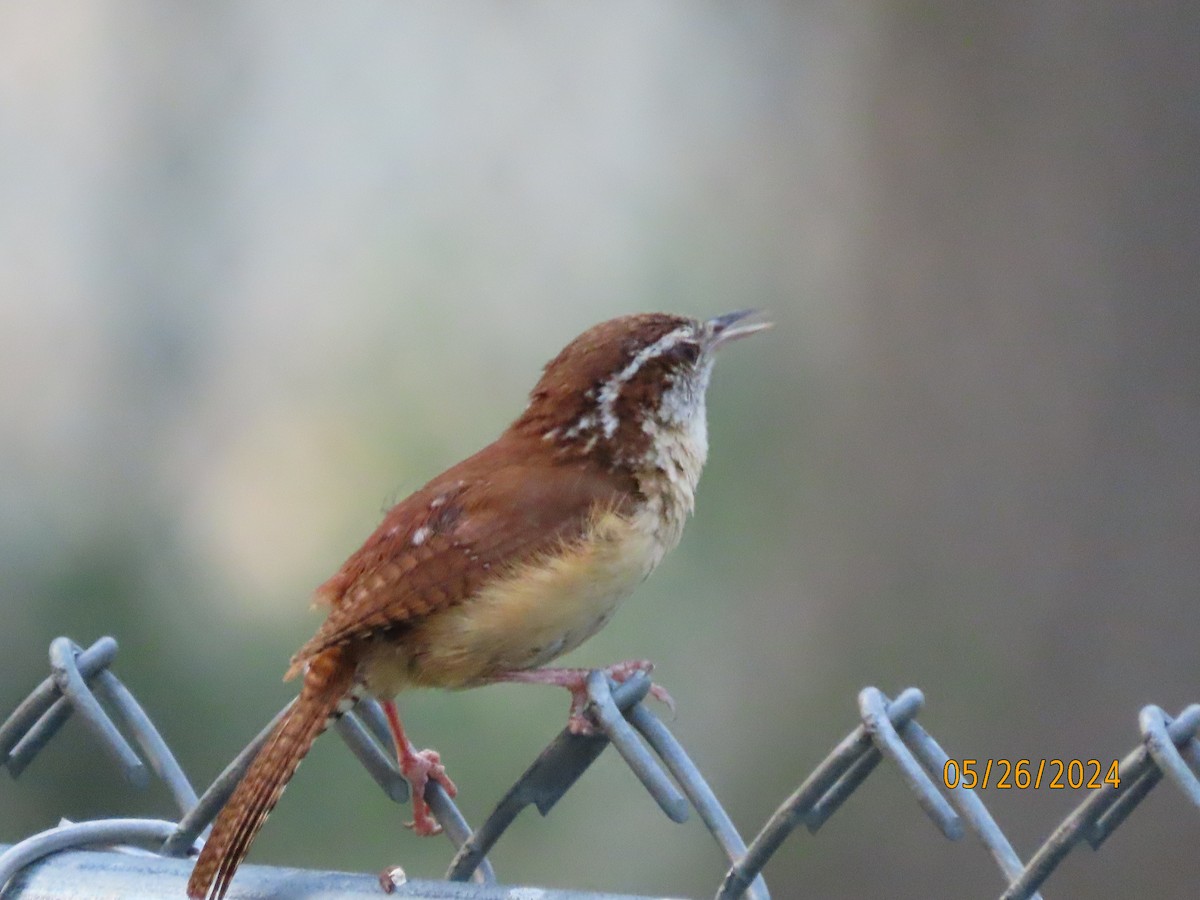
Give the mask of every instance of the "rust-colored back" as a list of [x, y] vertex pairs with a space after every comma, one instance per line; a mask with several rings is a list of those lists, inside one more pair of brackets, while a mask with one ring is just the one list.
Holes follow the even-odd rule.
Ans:
[[632, 497], [632, 481], [567, 461], [557, 465], [529, 452], [514, 453], [514, 444], [530, 444], [523, 436], [509, 432], [499, 440], [441, 475], [392, 509], [374, 533], [317, 592], [318, 601], [331, 606], [328, 617], [315, 636], [294, 655], [288, 677], [299, 671], [307, 660], [329, 648], [361, 641], [380, 631], [398, 627], [468, 600], [490, 578], [580, 537], [598, 510], [619, 510]]

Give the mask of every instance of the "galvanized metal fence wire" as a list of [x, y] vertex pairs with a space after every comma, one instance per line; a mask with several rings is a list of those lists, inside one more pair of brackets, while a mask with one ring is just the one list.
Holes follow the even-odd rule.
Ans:
[[[1140, 710], [1141, 743], [1111, 768], [1119, 777], [1097, 779], [1096, 786], [1025, 863], [1020, 859], [975, 790], [980, 774], [951, 757], [915, 720], [925, 702], [921, 691], [910, 687], [891, 700], [876, 688], [865, 688], [857, 697], [861, 723], [834, 748], [772, 815], [747, 847], [698, 769], [668, 729], [642, 702], [651, 686], [644, 674], [617, 685], [597, 670], [588, 677], [588, 714], [598, 728], [593, 735], [557, 734], [478, 827], [473, 830], [441, 786], [430, 781], [425, 796], [456, 850], [444, 882], [424, 882], [418, 896], [498, 897], [496, 874], [486, 857], [521, 811], [531, 805], [546, 816], [610, 743], [671, 822], [683, 822], [695, 810], [730, 865], [714, 895], [720, 900], [770, 900], [761, 869], [801, 824], [814, 834], [886, 757], [938, 830], [953, 841], [973, 832], [996, 860], [1004, 883], [1002, 900], [1030, 900], [1072, 849], [1084, 841], [1096, 850], [1164, 777], [1200, 810], [1200, 704], [1190, 705], [1174, 719], [1154, 705]], [[132, 786], [146, 787], [152, 773], [165, 783], [179, 811], [179, 821], [121, 818], [61, 824], [0, 851], [0, 900], [19, 900], [33, 877], [70, 879], [81, 855], [61, 851], [103, 847], [148, 849], [159, 864], [124, 865], [115, 853], [105, 876], [126, 881], [122, 896], [153, 896], [163, 878], [182, 893], [190, 855], [275, 723], [271, 722], [199, 797], [149, 717], [110, 669], [117, 652], [117, 641], [106, 636], [85, 650], [63, 636], [50, 643], [50, 674], [0, 726], [0, 761], [15, 779], [72, 715], [77, 715]], [[375, 701], [365, 700], [335, 724], [336, 731], [387, 796], [397, 803], [408, 800], [408, 785], [398, 772], [385, 717]], [[364, 876], [248, 866], [256, 896], [270, 896], [280, 878], [305, 896], [354, 896], [379, 887]], [[543, 890], [545, 899], [614, 896]], [[1035, 774], [1029, 766], [1014, 775], [1031, 781]], [[156, 885], [152, 890], [132, 883], [139, 880]]]

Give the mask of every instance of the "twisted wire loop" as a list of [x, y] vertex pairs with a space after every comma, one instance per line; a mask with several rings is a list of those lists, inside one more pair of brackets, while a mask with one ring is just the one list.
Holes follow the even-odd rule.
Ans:
[[1138, 717], [1143, 741], [1119, 763], [1120, 784], [1105, 783], [1071, 812], [1034, 854], [1028, 864], [1002, 895], [1002, 900], [1026, 900], [1039, 887], [1078, 843], [1085, 840], [1095, 851], [1127, 817], [1132, 810], [1166, 775], [1196, 807], [1200, 809], [1200, 743], [1196, 736], [1200, 723], [1200, 704], [1193, 704], [1184, 709], [1173, 721], [1158, 706], [1145, 706]]
[[875, 688], [867, 688], [859, 694], [863, 722], [835, 748], [768, 820], [742, 856], [734, 861], [717, 893], [718, 900], [733, 900], [744, 895], [747, 887], [799, 824], [805, 824], [811, 832], [817, 831], [845, 800], [872, 772], [886, 753], [899, 763], [910, 787], [914, 788], [922, 805], [950, 838], [961, 837], [961, 822], [913, 761], [895, 729], [912, 718], [924, 703], [922, 692], [909, 688], [890, 704]]
[[[85, 651], [64, 636], [50, 643], [51, 676], [37, 686], [0, 727], [0, 762], [14, 778], [18, 777], [74, 713], [134, 787], [148, 786], [150, 770], [165, 783], [182, 816], [197, 805], [196, 793], [162, 737], [136, 699], [108, 669], [117, 652], [117, 642], [110, 637], [101, 638]], [[26, 839], [0, 854], [0, 890], [23, 867], [51, 853], [64, 849], [113, 843], [154, 846], [164, 840], [177, 828], [174, 822], [141, 819], [110, 819], [80, 823], [65, 823]], [[119, 721], [146, 758], [139, 757], [118, 726]]]
[[[608, 745], [612, 744], [667, 817], [676, 823], [688, 819], [690, 803], [730, 861], [745, 851], [744, 843], [699, 771], [661, 721], [641, 703], [652, 684], [643, 672], [618, 685], [596, 670], [589, 675], [587, 712], [597, 727], [596, 734], [578, 735], [564, 729], [522, 774], [471, 838], [460, 848], [447, 873], [447, 880], [464, 881], [523, 809], [532, 804], [544, 817]], [[770, 900], [764, 882], [757, 879], [749, 895], [758, 900]]]
[[950, 756], [914, 719], [925, 701], [921, 691], [910, 687], [892, 701], [872, 686], [858, 695], [862, 724], [836, 746], [792, 795], [772, 815], [743, 855], [736, 859], [718, 890], [717, 900], [731, 900], [744, 895], [745, 888], [800, 823], [814, 834], [886, 756], [891, 759], [923, 810], [949, 840], [959, 840], [968, 827], [988, 849], [1008, 884], [1000, 900], [1040, 900], [1038, 889], [1077, 843], [1085, 840], [1096, 850], [1165, 774], [1195, 806], [1200, 807], [1200, 739], [1200, 704], [1189, 705], [1174, 721], [1156, 706], [1146, 706], [1138, 717], [1144, 742], [1119, 762], [1120, 786], [1105, 782], [1062, 822], [1026, 865], [1021, 861], [975, 790], [960, 783], [948, 789], [944, 776]]
[[[1169, 781], [1200, 809], [1200, 703], [1185, 708], [1174, 720], [1157, 706], [1146, 706], [1138, 716], [1142, 742], [1119, 763], [1120, 779], [1095, 790], [1055, 829], [1026, 865], [1022, 862], [974, 789], [945, 784], [949, 756], [915, 719], [925, 702], [922, 692], [911, 687], [892, 699], [870, 686], [859, 693], [859, 723], [777, 809], [747, 847], [704, 778], [670, 731], [642, 702], [652, 686], [643, 672], [617, 684], [598, 670], [588, 675], [586, 713], [594, 726], [593, 734], [559, 733], [509, 789], [477, 831], [472, 829], [440, 784], [429, 783], [425, 797], [456, 851], [445, 878], [452, 882], [475, 881], [474, 886], [460, 885], [464, 897], [493, 897], [499, 886], [487, 855], [527, 805], [546, 816], [610, 743], [671, 822], [684, 822], [694, 809], [731, 865], [716, 893], [717, 900], [770, 900], [761, 870], [801, 823], [814, 834], [886, 758], [912, 792], [919, 807], [948, 839], [959, 840], [969, 829], [991, 853], [1007, 885], [1001, 900], [1041, 900], [1037, 890], [1079, 842], [1097, 849], [1161, 780]], [[283, 709], [198, 797], [156, 728], [129, 691], [109, 669], [117, 652], [117, 641], [105, 636], [85, 650], [62, 636], [50, 644], [51, 676], [37, 686], [0, 727], [0, 763], [16, 778], [73, 714], [77, 716], [131, 785], [145, 788], [152, 772], [166, 784], [181, 815], [179, 823], [152, 819], [120, 818], [61, 824], [0, 851], [0, 894], [31, 863], [63, 850], [124, 844], [156, 851], [164, 867], [172, 861], [178, 871], [155, 870], [155, 877], [185, 879], [189, 855], [288, 706]], [[391, 801], [407, 801], [410, 788], [400, 773], [385, 715], [374, 700], [364, 699], [333, 725], [365, 770]], [[268, 884], [272, 872], [285, 873], [289, 885], [305, 884], [305, 896], [320, 896], [336, 881], [357, 876], [248, 867], [255, 885]], [[113, 877], [150, 877], [150, 870], [112, 866]], [[585, 896], [568, 892], [544, 892], [545, 897]]]

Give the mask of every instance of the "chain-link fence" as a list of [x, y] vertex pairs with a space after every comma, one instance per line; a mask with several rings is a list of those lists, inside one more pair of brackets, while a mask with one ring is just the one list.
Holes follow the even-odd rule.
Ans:
[[[478, 828], [472, 829], [441, 786], [430, 781], [425, 796], [457, 851], [443, 882], [415, 882], [405, 886], [416, 897], [498, 898], [512, 895], [500, 887], [487, 855], [521, 811], [532, 804], [545, 816], [610, 743], [670, 820], [681, 823], [695, 810], [730, 865], [715, 893], [718, 900], [770, 898], [760, 870], [800, 824], [815, 833], [886, 756], [928, 816], [951, 841], [971, 830], [993, 855], [1006, 885], [1001, 900], [1030, 899], [1080, 841], [1097, 849], [1164, 776], [1200, 809], [1200, 703], [1189, 706], [1173, 719], [1156, 706], [1145, 706], [1138, 719], [1144, 740], [1122, 760], [973, 761], [952, 759], [915, 720], [925, 698], [912, 687], [891, 700], [876, 688], [864, 688], [858, 699], [861, 721], [778, 808], [747, 847], [694, 763], [664, 724], [642, 704], [651, 684], [643, 674], [617, 686], [597, 671], [588, 680], [588, 715], [598, 727], [594, 735], [576, 735], [564, 730], [539, 755]], [[233, 789], [275, 723], [269, 724], [199, 797], [149, 717], [111, 670], [118, 643], [106, 636], [84, 651], [65, 637], [50, 643], [51, 673], [0, 726], [0, 760], [16, 778], [75, 713], [132, 785], [146, 787], [152, 773], [165, 783], [179, 809], [180, 821], [117, 818], [60, 825], [0, 851], [0, 899], [101, 894], [127, 897], [182, 896], [197, 841]], [[1026, 862], [1022, 862], [974, 789], [1003, 781], [1017, 787], [1058, 785], [1095, 787]], [[340, 736], [388, 797], [399, 803], [408, 800], [408, 785], [398, 772], [385, 718], [377, 704], [367, 699], [334, 725]], [[233, 886], [257, 897], [374, 896], [380, 889], [376, 878], [246, 865]], [[615, 898], [611, 895], [541, 891], [542, 898]], [[123, 853], [61, 853], [94, 847], [119, 848]], [[389, 877], [403, 883], [403, 873], [395, 869]]]

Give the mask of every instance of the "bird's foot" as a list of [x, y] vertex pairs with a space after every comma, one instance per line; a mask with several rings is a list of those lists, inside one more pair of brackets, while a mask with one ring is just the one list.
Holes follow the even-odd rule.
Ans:
[[[593, 734], [596, 730], [595, 724], [586, 712], [588, 702], [587, 679], [590, 670], [578, 670], [581, 674], [579, 685], [569, 687], [571, 694], [571, 704], [568, 720], [568, 729], [574, 734]], [[643, 674], [649, 676], [655, 666], [651, 660], [627, 660], [605, 667], [601, 671], [618, 684], [622, 684], [636, 675]], [[648, 693], [667, 706], [672, 716], [676, 715], [676, 704], [672, 697], [661, 685], [652, 682]]]
[[425, 798], [425, 789], [431, 779], [441, 786], [451, 798], [457, 795], [457, 788], [447, 775], [437, 752], [430, 749], [417, 751], [406, 736], [394, 700], [386, 699], [381, 701], [397, 753], [398, 769], [410, 786], [414, 820], [405, 826], [411, 828], [419, 835], [428, 836], [440, 833], [442, 829], [433, 816]]
[[419, 835], [424, 836], [436, 835], [443, 830], [433, 816], [425, 797], [426, 787], [430, 779], [440, 785], [451, 798], [457, 795], [457, 788], [448, 776], [437, 752], [431, 749], [417, 751], [409, 744], [402, 753], [400, 760], [400, 773], [410, 785], [414, 820], [405, 825]]

